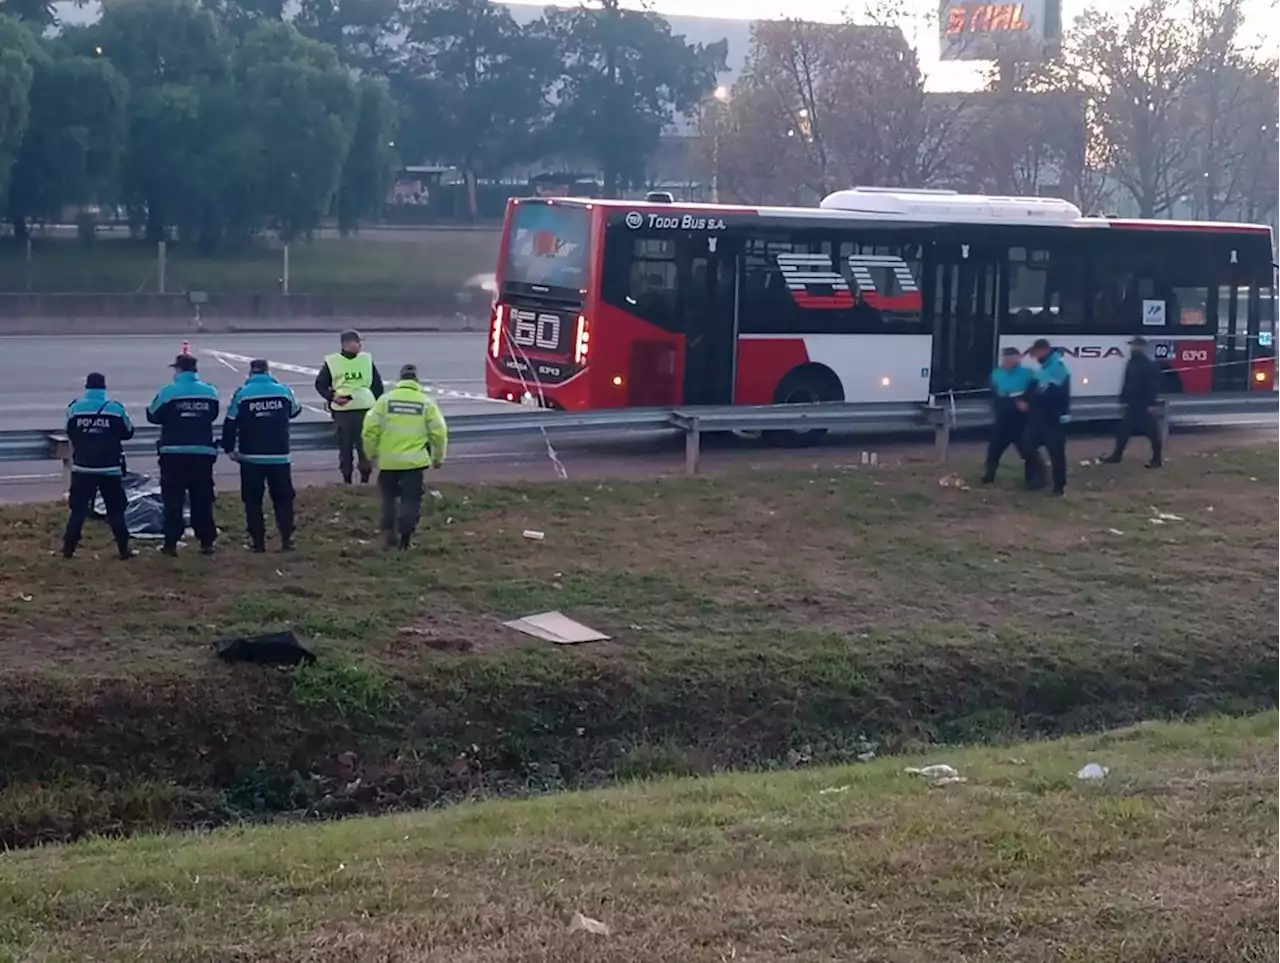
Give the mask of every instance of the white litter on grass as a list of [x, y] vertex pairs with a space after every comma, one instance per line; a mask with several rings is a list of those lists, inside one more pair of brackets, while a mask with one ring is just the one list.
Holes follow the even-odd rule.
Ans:
[[1110, 771], [1108, 767], [1095, 763], [1089, 763], [1079, 770], [1076, 775], [1077, 779], [1081, 780], [1092, 781], [1102, 780]]
[[955, 768], [946, 764], [933, 764], [922, 768], [909, 767], [904, 770], [905, 774], [921, 776], [930, 779], [943, 779], [958, 778], [959, 774]]
[[607, 641], [611, 637], [569, 618], [557, 611], [553, 611], [521, 618], [503, 623], [508, 627], [537, 638], [558, 644], [576, 644], [599, 641]]
[[1121, 536], [1125, 534], [1124, 531], [1114, 528], [1108, 529], [1109, 533], [1117, 536]]
[[522, 536], [526, 539], [531, 540], [540, 541], [545, 539], [545, 533], [537, 530], [526, 530], [522, 532]]
[[1156, 516], [1163, 521], [1183, 521], [1184, 518], [1175, 514], [1160, 512]]
[[574, 912], [568, 927], [569, 932], [585, 932], [595, 935], [606, 936], [610, 935], [610, 930], [607, 924], [578, 912]]
[[444, 496], [439, 490], [431, 489], [430, 491], [430, 495], [433, 499], [438, 500], [442, 500]]
[[847, 791], [851, 788], [848, 784], [843, 786], [828, 787], [819, 791], [819, 795], [826, 795], [841, 794]]

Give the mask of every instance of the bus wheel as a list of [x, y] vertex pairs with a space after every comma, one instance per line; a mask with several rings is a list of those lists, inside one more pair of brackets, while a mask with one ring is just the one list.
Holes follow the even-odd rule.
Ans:
[[[774, 404], [812, 404], [824, 402], [838, 402], [844, 400], [843, 388], [837, 376], [829, 369], [819, 365], [811, 365], [793, 370], [783, 379], [775, 393]], [[764, 431], [764, 438], [769, 444], [779, 447], [799, 448], [815, 446], [825, 438], [828, 429], [815, 429], [806, 431]]]

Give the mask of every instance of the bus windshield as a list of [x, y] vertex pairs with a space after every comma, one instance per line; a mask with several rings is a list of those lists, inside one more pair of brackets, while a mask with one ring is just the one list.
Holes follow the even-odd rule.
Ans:
[[589, 261], [590, 211], [572, 205], [523, 202], [516, 207], [510, 228], [502, 278], [504, 286], [513, 285], [549, 288], [571, 289], [575, 293], [586, 287]]

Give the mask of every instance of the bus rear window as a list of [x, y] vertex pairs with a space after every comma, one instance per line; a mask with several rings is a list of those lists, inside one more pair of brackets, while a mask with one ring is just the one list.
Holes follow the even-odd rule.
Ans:
[[516, 207], [510, 231], [503, 272], [503, 283], [553, 288], [571, 289], [575, 292], [586, 287], [589, 263], [590, 212], [583, 208], [556, 204], [522, 203]]

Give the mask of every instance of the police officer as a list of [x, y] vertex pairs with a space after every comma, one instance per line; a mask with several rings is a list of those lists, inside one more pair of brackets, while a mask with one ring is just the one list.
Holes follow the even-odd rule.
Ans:
[[363, 445], [362, 430], [364, 417], [384, 391], [383, 382], [370, 354], [363, 352], [360, 333], [349, 329], [340, 335], [341, 351], [327, 356], [315, 382], [316, 391], [325, 399], [332, 414], [338, 443], [340, 471], [345, 485], [352, 482], [354, 451], [362, 483], [369, 482], [372, 466]]
[[1045, 448], [1050, 460], [1054, 496], [1063, 496], [1066, 482], [1066, 424], [1070, 421], [1071, 373], [1062, 358], [1061, 350], [1054, 348], [1047, 339], [1038, 339], [1028, 352], [1037, 364], [1028, 398], [1028, 420], [1029, 452], [1032, 462], [1028, 488], [1035, 489], [1044, 487], [1044, 467], [1039, 455], [1039, 448]]
[[425, 391], [419, 382], [416, 365], [406, 364], [400, 370], [400, 379], [391, 390], [378, 399], [364, 423], [363, 438], [365, 451], [376, 461], [379, 470], [378, 485], [382, 498], [381, 527], [388, 548], [407, 549], [420, 518], [423, 489], [423, 472], [428, 467], [439, 468], [443, 464], [447, 447], [447, 425], [437, 404]]
[[264, 489], [269, 491], [283, 552], [293, 549], [295, 492], [291, 477], [290, 421], [301, 413], [301, 407], [290, 388], [276, 380], [270, 373], [267, 360], [252, 360], [248, 380], [232, 396], [224, 422], [221, 441], [222, 448], [239, 463], [242, 496], [251, 551], [265, 553]]
[[128, 560], [136, 554], [129, 547], [130, 538], [125, 519], [127, 501], [123, 487], [124, 459], [121, 444], [134, 436], [134, 427], [123, 404], [108, 397], [104, 375], [93, 371], [86, 378], [84, 395], [70, 404], [67, 411], [66, 431], [72, 447], [72, 469], [69, 502], [69, 516], [63, 542], [63, 556], [71, 559], [81, 538], [83, 526], [98, 493], [102, 495], [108, 522], [117, 544], [119, 558]]
[[177, 357], [172, 366], [175, 372], [173, 380], [160, 389], [147, 408], [147, 420], [161, 428], [158, 446], [161, 491], [164, 517], [162, 553], [176, 557], [178, 542], [184, 530], [183, 502], [189, 499], [191, 524], [204, 555], [213, 555], [217, 534], [214, 519], [214, 466], [217, 454], [213, 436], [213, 423], [218, 416], [220, 404], [216, 387], [199, 379], [196, 357], [184, 354]]
[[985, 470], [982, 481], [985, 485], [993, 482], [1003, 453], [1010, 445], [1014, 445], [1023, 459], [1025, 480], [1029, 483], [1033, 478], [1031, 454], [1025, 443], [1028, 403], [1026, 396], [1033, 381], [1033, 373], [1021, 363], [1021, 353], [1016, 347], [1007, 347], [1001, 353], [1001, 364], [992, 372], [991, 381], [994, 421], [987, 451]]
[[1143, 336], [1137, 336], [1130, 341], [1131, 352], [1125, 368], [1119, 399], [1124, 411], [1117, 434], [1113, 452], [1101, 460], [1106, 463], [1117, 464], [1121, 462], [1126, 447], [1133, 433], [1149, 439], [1152, 455], [1145, 467], [1158, 469], [1162, 464], [1162, 442], [1161, 433], [1153, 411], [1159, 402], [1162, 374], [1158, 364], [1146, 352], [1148, 342]]

